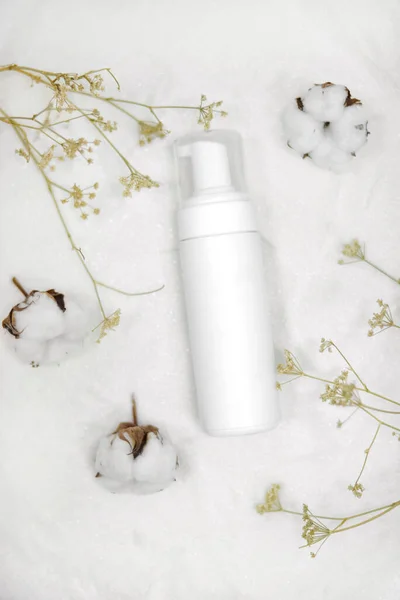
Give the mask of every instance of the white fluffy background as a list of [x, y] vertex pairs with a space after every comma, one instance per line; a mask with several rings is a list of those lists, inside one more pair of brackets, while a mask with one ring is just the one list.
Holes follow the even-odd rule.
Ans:
[[[399, 499], [399, 443], [383, 432], [363, 478], [367, 491], [359, 501], [345, 489], [355, 476], [375, 426], [366, 418], [356, 418], [341, 432], [334, 427], [340, 413], [318, 401], [320, 385], [299, 381], [281, 394], [283, 421], [275, 431], [259, 436], [216, 440], [204, 434], [197, 423], [178, 272], [174, 219], [176, 207], [169, 142], [196, 127], [193, 113], [183, 114], [165, 112], [164, 120], [173, 133], [170, 140], [139, 148], [134, 128], [127, 122], [115, 138], [135, 164], [162, 182], [162, 187], [123, 200], [116, 177], [123, 172], [121, 164], [102, 147], [91, 174], [86, 165], [71, 165], [71, 182], [100, 180], [101, 215], [83, 223], [68, 205], [63, 208], [93, 271], [105, 282], [141, 291], [165, 282], [166, 290], [154, 296], [130, 299], [103, 290], [108, 310], [122, 309], [121, 327], [99, 345], [60, 366], [32, 369], [18, 363], [4, 342], [1, 347], [0, 464], [0, 600], [259, 600], [274, 598], [281, 600], [397, 600], [400, 594], [400, 510], [360, 530], [332, 538], [315, 561], [299, 549], [301, 520], [283, 514], [258, 516], [253, 508], [272, 482], [281, 482], [283, 503], [294, 509], [306, 500], [315, 511], [344, 515]], [[13, 62], [59, 71], [112, 67], [122, 83], [124, 97], [159, 103], [195, 103], [201, 93], [225, 101], [230, 118], [215, 125], [237, 129], [243, 134], [248, 184], [259, 211], [261, 228], [270, 245], [269, 283], [273, 300], [275, 342], [279, 359], [284, 346], [293, 350], [308, 369], [334, 375], [343, 364], [332, 355], [318, 355], [319, 337], [332, 337], [353, 360], [372, 388], [396, 397], [399, 389], [398, 368], [400, 337], [392, 330], [372, 339], [366, 338], [367, 320], [382, 296], [400, 316], [397, 286], [362, 265], [343, 267], [336, 265], [341, 244], [355, 236], [368, 241], [369, 255], [399, 276], [400, 205], [398, 156], [400, 143], [399, 6], [395, 0], [273, 1], [102, 0], [92, 1], [19, 0], [3, 3], [0, 27], [1, 63]], [[92, 297], [90, 282], [72, 253], [37, 171], [14, 155], [14, 133], [0, 127], [1, 315], [21, 298], [8, 281], [16, 274], [26, 286], [47, 286]], [[347, 85], [369, 108], [371, 137], [346, 173], [338, 175], [317, 168], [286, 147], [279, 119], [282, 108], [310, 84], [327, 80]], [[131, 391], [137, 394], [141, 419], [165, 429], [179, 449], [182, 467], [179, 481], [154, 496], [113, 495], [99, 486], [92, 469], [97, 439], [128, 416]], [[31, 111], [24, 77], [1, 75], [0, 103], [14, 113]]]

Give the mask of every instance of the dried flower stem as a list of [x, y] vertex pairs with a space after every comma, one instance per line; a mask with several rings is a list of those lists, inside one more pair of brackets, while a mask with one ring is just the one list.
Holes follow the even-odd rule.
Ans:
[[393, 276], [383, 269], [374, 263], [373, 263], [364, 257], [363, 262], [364, 262], [377, 271], [387, 277], [394, 282], [400, 285], [400, 278], [397, 278]]
[[[373, 396], [393, 404], [400, 406], [400, 403], [388, 397], [381, 394], [375, 392], [369, 389], [361, 388], [354, 385], [353, 390], [360, 392], [365, 392]], [[367, 412], [366, 408], [378, 412], [387, 412], [377, 407], [373, 407], [365, 404], [360, 401], [353, 399], [349, 405], [353, 405]], [[333, 380], [326, 379], [313, 375], [309, 373], [303, 372], [301, 376], [317, 381], [332, 385], [335, 383]], [[280, 382], [280, 385], [284, 385], [290, 382]], [[392, 426], [382, 422], [382, 425]], [[391, 413], [394, 411], [387, 411]], [[396, 411], [394, 414], [398, 414]], [[372, 414], [373, 418], [376, 418]]]
[[[341, 517], [328, 515], [313, 515], [317, 518], [321, 520], [327, 520], [338, 521], [342, 522], [360, 518], [371, 514], [378, 513], [384, 511], [385, 515], [388, 509], [392, 510], [400, 506], [400, 498], [399, 500], [389, 504], [358, 513], [350, 515], [345, 517]], [[281, 512], [297, 516], [301, 516], [304, 514], [302, 512], [291, 510], [286, 508], [282, 506], [274, 509], [266, 510], [264, 504], [260, 504], [256, 506], [257, 512], [263, 514], [266, 512]], [[369, 522], [369, 519], [365, 521], [362, 523]], [[335, 532], [339, 532], [338, 530]]]
[[[211, 106], [213, 112], [222, 116], [227, 116], [227, 114], [224, 110], [220, 110], [215, 106], [219, 106], [223, 103], [215, 102], [208, 105], [204, 105], [205, 96], [202, 96], [201, 101], [199, 105], [151, 105], [135, 101], [111, 97], [105, 97], [98, 94], [97, 99], [101, 100], [113, 106], [138, 122], [139, 119], [127, 111], [126, 111], [119, 106], [120, 103], [134, 105], [149, 110], [154, 117], [160, 122], [159, 118], [154, 111], [159, 110], [193, 110], [199, 112], [200, 118]], [[91, 96], [89, 93], [82, 91], [77, 91], [80, 95]]]
[[166, 285], [163, 285], [157, 288], [153, 289], [149, 291], [142, 292], [138, 292], [130, 293], [132, 292], [127, 292], [123, 290], [96, 280], [97, 287], [98, 286], [100, 286], [123, 295], [131, 297], [136, 296], [148, 295], [149, 294], [158, 292], [164, 289]]
[[[379, 518], [387, 514], [400, 506], [400, 499], [392, 503], [372, 509], [343, 517], [320, 515], [316, 515], [311, 512], [307, 505], [303, 505], [303, 512], [288, 509], [282, 506], [279, 496], [279, 485], [273, 484], [271, 488], [267, 491], [264, 503], [257, 505], [256, 510], [260, 514], [279, 512], [302, 517], [304, 523], [302, 536], [306, 543], [299, 548], [310, 547], [319, 543], [318, 551], [310, 554], [314, 558], [323, 545], [333, 534], [342, 533], [370, 523]], [[336, 521], [339, 523], [335, 527], [331, 528], [323, 521]]]
[[[400, 432], [400, 428], [399, 428], [392, 424], [381, 420], [373, 413], [380, 412], [391, 414], [400, 414], [398, 411], [389, 411], [368, 405], [355, 398], [349, 402], [348, 406], [355, 406], [356, 408], [361, 410], [381, 425], [392, 430]], [[400, 406], [400, 403], [393, 400], [387, 397], [367, 389], [365, 389], [354, 386], [353, 390], [367, 393], [383, 400], [394, 404]], [[305, 372], [301, 376], [317, 381], [323, 382], [329, 385], [335, 385], [335, 381], [321, 378]], [[280, 382], [281, 387], [287, 382]]]
[[345, 356], [344, 355], [335, 343], [331, 341], [331, 347], [335, 348], [339, 355], [341, 356], [348, 366], [350, 370], [356, 377], [364, 389], [365, 391], [369, 391], [366, 385]]
[[[334, 385], [334, 381], [329, 379], [319, 377], [310, 373], [302, 371], [296, 374], [296, 376], [289, 380], [279, 382], [279, 388], [298, 379], [303, 377], [327, 384]], [[353, 390], [360, 392], [365, 392], [373, 396], [393, 404], [400, 406], [400, 402], [398, 402], [386, 396], [373, 391], [366, 387], [353, 386]], [[360, 408], [368, 408], [375, 411], [380, 412], [387, 412], [381, 409], [353, 401], [352, 404], [356, 405]], [[284, 374], [291, 374], [289, 373], [282, 373], [280, 370], [279, 373]], [[396, 411], [394, 414], [398, 414]]]
[[338, 261], [340, 265], [352, 264], [356, 262], [364, 262], [374, 269], [394, 282], [400, 285], [400, 279], [390, 274], [385, 270], [381, 267], [372, 262], [366, 258], [365, 247], [365, 243], [362, 248], [361, 245], [356, 238], [349, 243], [344, 245], [342, 251], [344, 257], [356, 259], [349, 261], [344, 261], [342, 258]]
[[364, 488], [360, 482], [361, 477], [364, 471], [370, 455], [370, 452], [376, 440], [380, 430], [381, 424], [379, 423], [373, 436], [371, 443], [365, 451], [365, 457], [361, 468], [357, 478], [353, 485], [349, 485], [348, 489], [353, 492], [353, 493], [357, 498], [361, 498]]
[[137, 174], [137, 170], [132, 167], [132, 166], [122, 153], [118, 149], [113, 143], [110, 139], [98, 126], [94, 121], [90, 119], [88, 115], [75, 105], [73, 104], [73, 108], [78, 111], [81, 115], [83, 117], [91, 123], [92, 125], [103, 138], [112, 149], [119, 157], [128, 168], [131, 173], [136, 172]]

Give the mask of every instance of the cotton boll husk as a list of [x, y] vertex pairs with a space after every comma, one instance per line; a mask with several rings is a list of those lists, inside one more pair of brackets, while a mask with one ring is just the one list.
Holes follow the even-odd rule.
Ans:
[[330, 169], [335, 171], [339, 169], [345, 164], [351, 160], [351, 154], [337, 147], [330, 137], [325, 137], [317, 147], [309, 154], [315, 164], [320, 167]]
[[301, 154], [306, 154], [313, 150], [321, 141], [323, 134], [323, 124], [317, 121], [310, 115], [302, 111], [295, 105], [289, 107], [283, 112], [282, 121], [289, 146]]
[[340, 119], [330, 124], [329, 128], [332, 139], [339, 148], [348, 152], [355, 152], [365, 144], [367, 140], [367, 121], [364, 107], [359, 104], [355, 104], [345, 108], [344, 113]]
[[317, 120], [324, 122], [331, 122], [340, 119], [344, 111], [344, 104], [348, 95], [348, 90], [343, 86], [333, 84], [325, 87], [318, 85], [313, 86], [302, 98], [304, 110]]
[[121, 439], [114, 434], [103, 437], [100, 441], [96, 456], [95, 465], [96, 473], [100, 473], [103, 476], [119, 482], [131, 482], [133, 478], [133, 467], [134, 463], [131, 446], [128, 442]]
[[63, 334], [66, 327], [66, 323], [63, 311], [58, 306], [56, 302], [47, 293], [37, 292], [28, 299], [29, 306], [24, 310], [14, 313], [16, 326], [26, 340], [39, 341], [46, 341]]
[[133, 469], [133, 475], [136, 482], [145, 483], [161, 484], [165, 486], [174, 481], [177, 464], [177, 454], [174, 448], [168, 440], [162, 439], [153, 433], [150, 433], [145, 447], [141, 455], [135, 459]]

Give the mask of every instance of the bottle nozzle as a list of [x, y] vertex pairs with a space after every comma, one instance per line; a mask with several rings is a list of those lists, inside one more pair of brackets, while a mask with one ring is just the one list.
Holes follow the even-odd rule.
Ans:
[[236, 132], [224, 131], [214, 131], [187, 136], [177, 141], [175, 145], [175, 154], [177, 162], [181, 198], [186, 199], [198, 197], [208, 197], [214, 194], [223, 193], [243, 192], [244, 188], [241, 154], [240, 137]]
[[232, 190], [229, 160], [226, 148], [223, 144], [213, 141], [197, 141], [193, 143], [179, 148], [179, 156], [191, 158], [192, 165], [192, 170], [194, 193], [197, 195], [219, 188], [228, 188]]

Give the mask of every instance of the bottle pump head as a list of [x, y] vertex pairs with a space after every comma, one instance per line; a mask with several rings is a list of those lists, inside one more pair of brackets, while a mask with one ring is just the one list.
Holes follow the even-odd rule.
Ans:
[[175, 145], [175, 153], [178, 171], [180, 191], [182, 199], [197, 198], [213, 195], [240, 192], [244, 192], [244, 185], [242, 172], [241, 145], [240, 135], [235, 132], [222, 130], [186, 136], [178, 140]]

